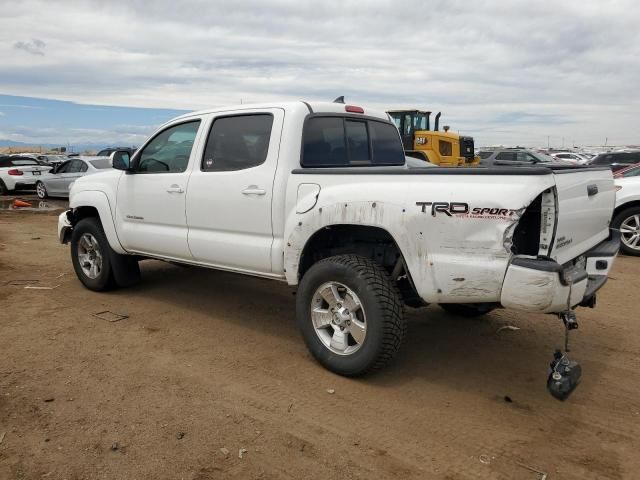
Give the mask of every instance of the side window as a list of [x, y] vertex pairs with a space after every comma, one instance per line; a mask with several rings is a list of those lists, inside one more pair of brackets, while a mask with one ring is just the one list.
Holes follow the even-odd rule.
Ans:
[[72, 161], [71, 161], [69, 166], [67, 170], [67, 173], [77, 173], [81, 172], [81, 169], [83, 165], [83, 162], [79, 160], [74, 160]]
[[517, 152], [517, 161], [522, 162], [535, 163], [537, 159], [527, 152]]
[[71, 164], [71, 161], [66, 161], [58, 167], [55, 171], [57, 173], [67, 173], [69, 168]]
[[269, 114], [253, 114], [216, 118], [209, 133], [201, 167], [202, 171], [233, 171], [247, 169], [263, 164], [267, 157], [273, 121], [273, 116]]
[[412, 123], [413, 123], [411, 115], [408, 114], [404, 116], [404, 130], [403, 135], [410, 135], [412, 130]]
[[496, 160], [509, 161], [516, 161], [516, 156], [515, 152], [501, 152], [496, 156]]
[[139, 173], [175, 173], [182, 172], [186, 170], [197, 132], [200, 125], [200, 120], [175, 125], [164, 130], [154, 137], [146, 146], [135, 160], [135, 170]]
[[88, 166], [85, 162], [81, 162], [80, 170], [78, 171], [82, 172], [86, 172], [88, 170]]

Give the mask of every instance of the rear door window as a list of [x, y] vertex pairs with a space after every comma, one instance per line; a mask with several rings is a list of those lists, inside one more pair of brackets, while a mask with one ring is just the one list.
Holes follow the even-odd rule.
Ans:
[[310, 118], [306, 123], [303, 138], [302, 159], [301, 164], [306, 167], [327, 167], [373, 165], [403, 165], [405, 160], [404, 153], [397, 130], [393, 124], [368, 119], [364, 120], [341, 117], [318, 116]]
[[254, 167], [266, 162], [273, 121], [273, 116], [269, 114], [251, 114], [217, 118], [213, 124], [207, 142], [201, 168], [204, 171], [235, 171]]

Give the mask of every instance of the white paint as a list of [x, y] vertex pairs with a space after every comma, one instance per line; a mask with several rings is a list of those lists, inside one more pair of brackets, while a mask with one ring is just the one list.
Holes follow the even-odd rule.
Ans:
[[[297, 285], [301, 253], [310, 238], [321, 229], [337, 225], [373, 226], [387, 231], [398, 244], [418, 293], [427, 302], [501, 302], [506, 306], [535, 311], [555, 311], [566, 307], [569, 290], [559, 282], [558, 275], [512, 266], [511, 237], [523, 211], [542, 191], [559, 192], [545, 196], [545, 203], [557, 217], [558, 232], [573, 239], [571, 243], [551, 251], [561, 264], [582, 254], [605, 237], [613, 203], [613, 185], [610, 172], [594, 171], [541, 175], [476, 175], [471, 169], [467, 175], [397, 175], [291, 174], [299, 165], [303, 122], [309, 112], [304, 102], [247, 106], [191, 113], [167, 123], [161, 129], [188, 119], [201, 119], [201, 125], [185, 172], [138, 175], [114, 171], [78, 179], [71, 190], [71, 208], [89, 204], [97, 207], [111, 246], [120, 253], [127, 252], [260, 276], [283, 279]], [[260, 166], [233, 172], [202, 172], [200, 166], [210, 124], [219, 115], [269, 112], [275, 117], [266, 161]], [[415, 202], [465, 202], [471, 208], [506, 209], [513, 213], [505, 215], [435, 215]], [[344, 104], [311, 104], [314, 112], [344, 113]], [[580, 300], [587, 282], [573, 286], [572, 296]], [[587, 197], [586, 186], [597, 183], [599, 195]], [[366, 114], [387, 120], [386, 113], [366, 110]]]

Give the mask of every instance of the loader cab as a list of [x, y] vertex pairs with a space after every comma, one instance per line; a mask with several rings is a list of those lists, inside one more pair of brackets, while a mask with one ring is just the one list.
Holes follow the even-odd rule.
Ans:
[[427, 111], [411, 110], [404, 111], [390, 111], [388, 112], [400, 133], [404, 149], [407, 150], [414, 150], [414, 138], [415, 132], [419, 130], [426, 131], [430, 130], [430, 116], [431, 112]]

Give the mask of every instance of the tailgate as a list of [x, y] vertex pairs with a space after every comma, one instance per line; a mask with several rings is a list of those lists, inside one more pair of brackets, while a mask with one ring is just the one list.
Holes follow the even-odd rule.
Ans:
[[579, 256], [609, 236], [609, 225], [615, 202], [615, 193], [612, 174], [610, 169], [577, 169], [556, 170], [554, 174], [556, 183], [558, 216], [555, 237], [550, 255], [561, 265]]

